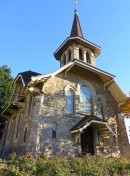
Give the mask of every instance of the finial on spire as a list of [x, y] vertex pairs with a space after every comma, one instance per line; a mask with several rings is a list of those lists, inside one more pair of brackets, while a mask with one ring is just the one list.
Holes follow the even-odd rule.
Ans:
[[74, 0], [75, 2], [75, 8], [74, 12], [77, 13], [77, 8], [78, 0]]

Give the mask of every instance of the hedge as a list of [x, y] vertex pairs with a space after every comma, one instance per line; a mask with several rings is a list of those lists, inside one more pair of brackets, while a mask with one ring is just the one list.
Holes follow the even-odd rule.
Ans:
[[15, 154], [11, 154], [9, 158], [5, 160], [0, 159], [0, 176], [121, 176], [123, 175], [130, 176], [130, 161], [122, 157], [121, 158], [117, 158], [109, 157], [111, 158], [106, 158], [103, 156], [87, 156], [75, 158], [57, 157], [52, 158], [48, 159], [44, 157], [38, 157], [34, 158], [33, 156], [29, 154], [26, 156], [18, 156]]

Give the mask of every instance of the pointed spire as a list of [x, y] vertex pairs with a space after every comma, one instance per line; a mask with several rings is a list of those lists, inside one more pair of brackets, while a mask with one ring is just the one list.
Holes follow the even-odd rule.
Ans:
[[76, 36], [83, 38], [83, 35], [79, 20], [77, 10], [77, 0], [75, 0], [75, 4], [74, 17], [73, 23], [71, 31], [70, 37], [78, 37]]

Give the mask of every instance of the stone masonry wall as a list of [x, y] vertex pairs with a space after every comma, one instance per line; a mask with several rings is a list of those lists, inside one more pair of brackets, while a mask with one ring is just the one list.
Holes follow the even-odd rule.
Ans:
[[124, 121], [125, 116], [124, 116], [120, 114], [119, 113], [118, 124], [118, 134], [119, 138], [118, 136], [118, 142], [121, 153], [123, 156], [130, 158], [130, 145], [128, 141], [127, 132], [126, 134], [126, 129]]
[[[106, 113], [105, 118], [109, 123], [114, 132], [117, 133], [117, 124], [116, 122], [118, 114], [118, 108], [116, 102], [108, 90], [103, 88], [103, 84], [99, 77], [95, 74], [88, 71], [83, 71], [78, 68], [76, 70], [72, 69], [67, 73], [63, 73], [63, 72], [56, 76], [49, 78], [45, 83], [42, 90], [44, 92], [44, 96], [42, 95], [37, 96], [35, 101], [35, 105], [36, 106], [32, 105], [32, 112], [31, 116], [25, 117], [26, 106], [22, 111], [22, 115], [20, 120], [19, 129], [19, 133], [17, 139], [15, 137], [16, 117], [16, 113], [10, 120], [14, 119], [13, 122], [13, 126], [10, 137], [10, 140], [6, 139], [3, 154], [3, 156], [13, 152], [15, 152], [22, 155], [30, 152], [35, 155], [45, 155], [49, 157], [56, 155], [67, 155], [68, 157], [73, 156], [77, 156], [81, 154], [81, 144], [76, 142], [75, 135], [70, 133], [70, 129], [80, 120], [86, 115], [80, 112], [79, 103], [80, 100], [77, 88], [78, 83], [82, 80], [87, 80], [92, 84], [96, 91], [96, 95], [100, 94], [105, 98], [106, 102]], [[113, 134], [105, 134], [97, 144], [96, 148], [97, 152], [102, 153], [109, 154], [118, 151], [117, 141], [115, 138], [113, 141]], [[66, 115], [66, 99], [64, 90], [66, 85], [70, 85], [74, 87], [75, 93], [75, 115]], [[57, 128], [56, 139], [52, 138], [52, 126], [53, 122], [57, 122]], [[23, 142], [25, 125], [28, 127], [27, 138], [26, 143]], [[114, 146], [113, 148], [110, 146]]]
[[[85, 79], [91, 82], [96, 90], [96, 94], [101, 94], [105, 97], [106, 101], [106, 118], [109, 122], [110, 125], [115, 133], [117, 133], [117, 126], [115, 122], [117, 117], [118, 108], [116, 102], [110, 93], [106, 90], [104, 90], [103, 85], [100, 79], [97, 75], [87, 72], [86, 73], [87, 77], [84, 77], [85, 74], [82, 74], [82, 72], [78, 72], [77, 77], [75, 71], [71, 71], [71, 73], [67, 73], [67, 76], [63, 73], [55, 77], [52, 77], [44, 84], [43, 89], [44, 95], [44, 99], [41, 105], [40, 104], [41, 102], [35, 105], [35, 112], [31, 129], [30, 143], [34, 144], [30, 149], [31, 152], [36, 155], [45, 155], [49, 156], [56, 155], [64, 155], [73, 156], [81, 154], [81, 145], [76, 143], [74, 135], [71, 135], [70, 130], [72, 126], [76, 124], [76, 123], [85, 116], [79, 110], [79, 96], [75, 96], [75, 102], [76, 110], [75, 115], [67, 116], [65, 107], [66, 103], [64, 88], [65, 86], [70, 84], [76, 88], [79, 81]], [[106, 134], [105, 138], [104, 147], [104, 151], [108, 154], [118, 151], [117, 143], [115, 142], [115, 138], [112, 142], [113, 136], [109, 135]], [[57, 130], [56, 139], [52, 139], [52, 126], [53, 122], [57, 122]], [[110, 145], [116, 146], [112, 148], [110, 149]], [[108, 138], [107, 136], [112, 136]]]

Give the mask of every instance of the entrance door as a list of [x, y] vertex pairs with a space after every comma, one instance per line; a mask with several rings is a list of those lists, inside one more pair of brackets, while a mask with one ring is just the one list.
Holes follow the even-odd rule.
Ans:
[[84, 133], [81, 133], [81, 141], [82, 155], [87, 155], [85, 154], [89, 153], [93, 155], [94, 155], [94, 148], [93, 133], [93, 128], [91, 126], [87, 127], [84, 131]]

